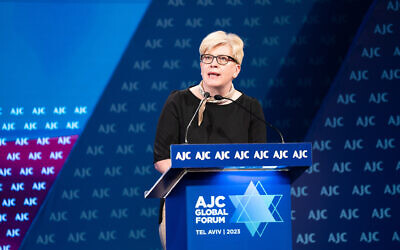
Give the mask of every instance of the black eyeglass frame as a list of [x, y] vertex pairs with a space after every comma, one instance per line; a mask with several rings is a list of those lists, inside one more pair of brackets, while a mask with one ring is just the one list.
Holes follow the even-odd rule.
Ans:
[[[200, 61], [206, 64], [211, 64], [214, 60], [215, 58], [217, 62], [217, 63], [221, 65], [225, 65], [229, 63], [229, 61], [232, 61], [236, 63], [237, 64], [239, 64], [236, 59], [230, 56], [226, 55], [219, 55], [215, 56], [210, 54], [202, 54], [200, 57]], [[219, 61], [218, 57], [219, 57], [222, 56], [228, 57], [229, 60], [228, 61], [226, 64], [221, 64]], [[203, 57], [206, 56], [210, 56], [214, 58], [210, 61], [212, 62], [206, 63], [208, 62], [203, 62]]]

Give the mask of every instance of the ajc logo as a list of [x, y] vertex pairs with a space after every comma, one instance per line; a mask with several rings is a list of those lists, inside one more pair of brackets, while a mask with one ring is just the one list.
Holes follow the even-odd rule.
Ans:
[[230, 195], [229, 197], [236, 209], [231, 219], [231, 223], [244, 223], [253, 237], [257, 233], [260, 238], [263, 234], [268, 224], [268, 223], [279, 222], [284, 222], [277, 209], [278, 205], [283, 196], [282, 194], [274, 195], [268, 195], [261, 183], [258, 181], [255, 186], [252, 180], [243, 195]]

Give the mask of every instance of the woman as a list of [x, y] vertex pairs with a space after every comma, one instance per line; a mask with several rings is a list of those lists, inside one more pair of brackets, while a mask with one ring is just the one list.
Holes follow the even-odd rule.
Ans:
[[[265, 124], [255, 117], [264, 117], [262, 108], [258, 101], [236, 90], [232, 82], [240, 72], [244, 54], [243, 49], [243, 41], [235, 34], [216, 31], [206, 36], [200, 46], [200, 64], [202, 80], [199, 84], [188, 89], [172, 92], [166, 101], [159, 119], [154, 146], [154, 166], [160, 173], [164, 173], [171, 167], [170, 152], [170, 145], [184, 143], [187, 134], [188, 142], [192, 144], [215, 143], [259, 143], [266, 142], [266, 131]], [[160, 216], [160, 236], [165, 250], [165, 221]], [[206, 100], [199, 110], [197, 118], [190, 126], [186, 132], [187, 127], [202, 99]], [[216, 100], [212, 97], [217, 95], [235, 100], [237, 104], [227, 100]], [[249, 112], [240, 106], [245, 107]]]

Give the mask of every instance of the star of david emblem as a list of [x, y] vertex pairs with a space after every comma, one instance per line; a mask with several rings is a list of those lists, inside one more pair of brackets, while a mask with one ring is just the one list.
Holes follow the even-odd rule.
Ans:
[[257, 233], [261, 237], [267, 227], [268, 223], [279, 222], [284, 222], [278, 211], [277, 206], [284, 195], [268, 195], [261, 183], [258, 181], [256, 185], [251, 181], [244, 194], [242, 195], [230, 195], [229, 197], [236, 209], [231, 219], [231, 222], [238, 223], [244, 223], [253, 237]]

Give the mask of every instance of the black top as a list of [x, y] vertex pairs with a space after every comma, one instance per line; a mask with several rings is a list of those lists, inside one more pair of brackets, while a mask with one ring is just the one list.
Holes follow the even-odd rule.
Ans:
[[[247, 112], [241, 107], [235, 103], [231, 103], [226, 105], [219, 105], [215, 103], [207, 103], [203, 118], [202, 124], [198, 127], [198, 117], [195, 117], [188, 131], [188, 143], [193, 144], [220, 143], [262, 143], [266, 142], [266, 125], [254, 116], [264, 118], [262, 108], [259, 102], [254, 98], [242, 94], [236, 101], [252, 112], [252, 114]], [[170, 145], [184, 143], [186, 128], [196, 109], [201, 101], [188, 89], [173, 91], [168, 98], [164, 106], [159, 119], [157, 129], [154, 146], [154, 162], [170, 158]]]

